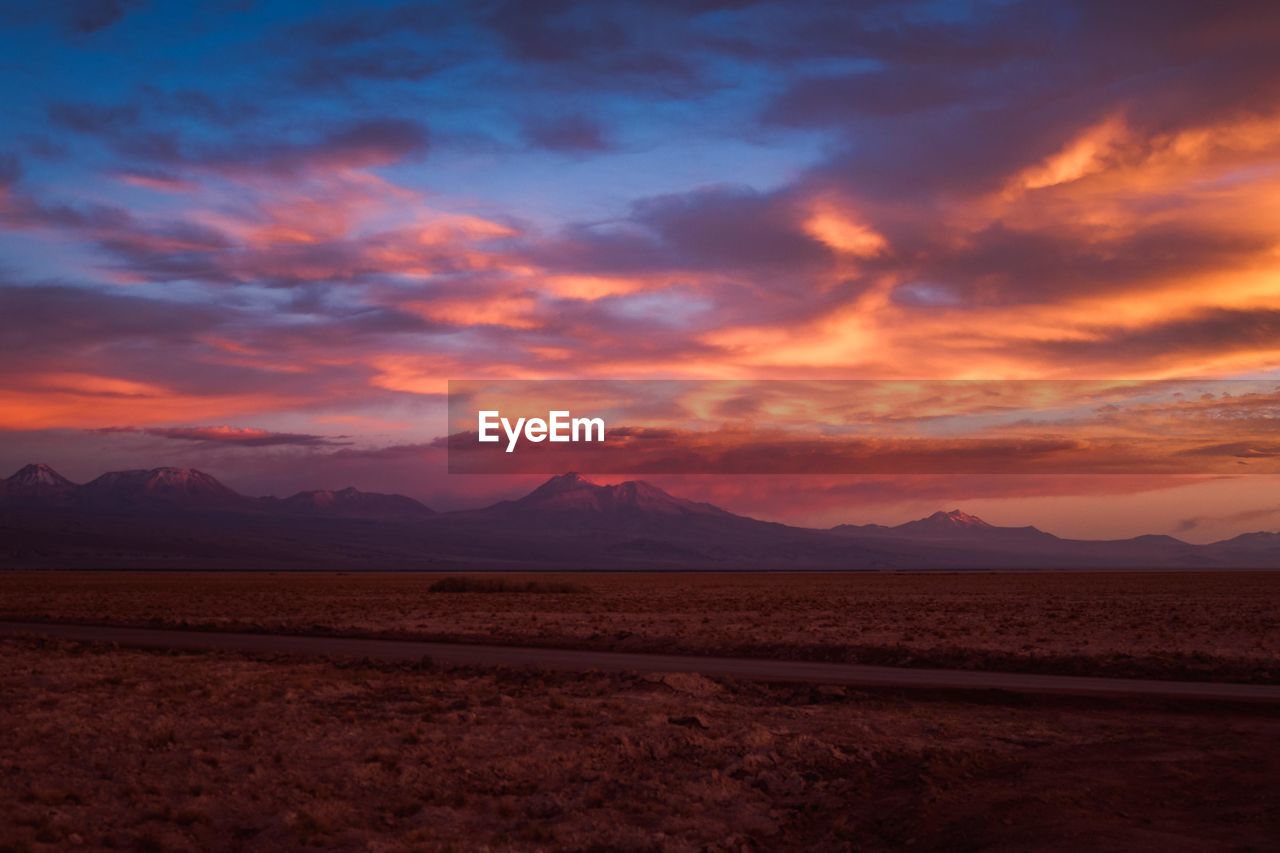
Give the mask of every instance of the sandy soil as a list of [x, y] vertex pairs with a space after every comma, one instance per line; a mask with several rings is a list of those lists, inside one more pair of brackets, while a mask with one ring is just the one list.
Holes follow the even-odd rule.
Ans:
[[19, 572], [0, 574], [0, 618], [80, 620], [140, 625], [175, 625], [551, 645], [635, 651], [709, 653], [1101, 675], [1280, 682], [1280, 573], [750, 574], [586, 574], [542, 576], [587, 587], [583, 594], [429, 593], [436, 576], [415, 574]]
[[126, 848], [149, 850], [345, 848], [349, 849], [889, 849], [1162, 849], [1167, 850], [1268, 849], [1280, 835], [1280, 720], [1274, 713], [1069, 702], [997, 705], [719, 682], [688, 675], [637, 677], [395, 667], [198, 654], [166, 654], [8, 639], [0, 650], [0, 846], [4, 849]]

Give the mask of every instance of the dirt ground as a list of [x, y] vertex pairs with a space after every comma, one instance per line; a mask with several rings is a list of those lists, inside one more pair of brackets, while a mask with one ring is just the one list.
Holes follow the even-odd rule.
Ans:
[[228, 629], [334, 633], [642, 651], [743, 655], [1063, 673], [1280, 683], [1280, 572], [797, 574], [711, 573], [689, 574], [557, 574], [537, 577], [586, 588], [578, 594], [434, 593], [427, 588], [440, 577], [431, 574], [0, 572], [0, 619], [53, 619], [143, 625], [178, 625]]
[[639, 677], [377, 666], [364, 663], [133, 651], [29, 640], [2, 640], [0, 652], [0, 850], [93, 849], [629, 849], [633, 850], [814, 849], [1080, 850], [1084, 849], [1267, 850], [1280, 835], [1280, 717], [1270, 710], [1012, 699], [1009, 704], [804, 687], [775, 687], [681, 675]]

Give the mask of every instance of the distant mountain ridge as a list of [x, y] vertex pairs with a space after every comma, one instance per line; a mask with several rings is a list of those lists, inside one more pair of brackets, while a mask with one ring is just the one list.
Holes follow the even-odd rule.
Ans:
[[613, 485], [597, 485], [574, 472], [553, 477], [522, 498], [498, 503], [481, 511], [515, 514], [538, 514], [579, 515], [598, 518], [613, 517], [670, 519], [684, 517], [743, 518], [711, 504], [692, 501], [676, 497], [645, 481], [628, 481]]
[[82, 485], [72, 482], [45, 464], [30, 464], [0, 483], [0, 505], [41, 505], [103, 510], [165, 510], [278, 511], [370, 518], [432, 515], [432, 511], [420, 502], [403, 495], [364, 492], [351, 487], [336, 491], [303, 491], [284, 499], [248, 497], [233, 490], [211, 475], [196, 469], [165, 467], [107, 472]]
[[956, 508], [894, 526], [842, 524], [827, 530], [801, 528], [737, 515], [712, 504], [683, 499], [642, 480], [600, 486], [574, 472], [553, 477], [522, 497], [477, 509], [437, 513], [408, 496], [365, 492], [352, 488], [304, 491], [285, 498], [244, 496], [200, 470], [167, 467], [110, 472], [80, 486], [45, 465], [28, 465], [0, 483], [0, 567], [40, 566], [255, 567], [311, 568], [333, 566], [369, 568], [542, 568], [795, 569], [1280, 568], [1280, 533], [1256, 532], [1198, 546], [1166, 535], [1148, 535], [1105, 541], [1064, 539], [1033, 527], [998, 527]]
[[88, 504], [108, 508], [139, 505], [168, 506], [186, 508], [232, 508], [244, 505], [253, 500], [232, 490], [210, 475], [194, 469], [164, 467], [147, 470], [143, 469], [108, 472], [79, 488], [78, 496]]
[[958, 509], [948, 511], [938, 511], [927, 517], [894, 526], [841, 524], [831, 528], [832, 532], [842, 535], [881, 538], [894, 538], [939, 541], [981, 541], [1009, 543], [1056, 542], [1062, 540], [1033, 526], [1017, 527], [998, 527]]
[[363, 492], [351, 486], [337, 491], [317, 490], [300, 492], [279, 501], [279, 506], [289, 511], [351, 517], [376, 518], [408, 518], [429, 516], [435, 514], [427, 506], [416, 500], [403, 495]]

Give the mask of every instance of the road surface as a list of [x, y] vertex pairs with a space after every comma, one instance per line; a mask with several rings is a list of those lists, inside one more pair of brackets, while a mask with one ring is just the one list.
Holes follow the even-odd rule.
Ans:
[[1280, 685], [1262, 685], [1046, 675], [1000, 672], [891, 667], [837, 663], [617, 652], [376, 639], [138, 628], [50, 623], [0, 622], [0, 634], [39, 636], [133, 647], [224, 651], [368, 659], [393, 662], [418, 661], [427, 658], [440, 664], [539, 668], [557, 670], [625, 672], [685, 672], [750, 680], [854, 686], [954, 690], [994, 690], [1024, 693], [1280, 703]]

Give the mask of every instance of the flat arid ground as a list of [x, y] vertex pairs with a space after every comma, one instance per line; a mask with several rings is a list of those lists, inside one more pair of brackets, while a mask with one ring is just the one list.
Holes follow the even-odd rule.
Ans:
[[843, 574], [695, 573], [687, 574], [595, 573], [471, 576], [569, 585], [578, 590], [567, 594], [430, 592], [439, 575], [408, 573], [214, 573], [0, 572], [0, 619], [65, 621], [299, 633], [321, 633], [632, 651], [691, 653], [1071, 674], [1280, 683], [1280, 572], [985, 573]]
[[1273, 709], [1007, 698], [999, 700], [744, 683], [680, 674], [637, 676], [463, 669], [205, 653], [161, 653], [48, 641], [0, 639], [0, 849], [102, 848], [149, 850], [270, 849], [865, 849], [1045, 849], [1267, 850], [1280, 835], [1280, 721]]

